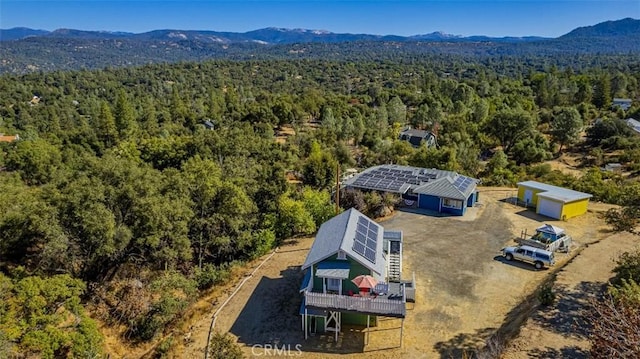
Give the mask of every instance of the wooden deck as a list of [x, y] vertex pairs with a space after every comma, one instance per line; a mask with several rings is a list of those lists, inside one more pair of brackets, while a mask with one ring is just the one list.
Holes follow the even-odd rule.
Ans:
[[305, 292], [305, 298], [306, 306], [311, 308], [333, 310], [374, 315], [378, 315], [392, 317], [404, 318], [406, 314], [405, 301], [400, 299], [396, 300], [392, 300], [380, 297], [361, 297], [331, 294], [309, 292]]

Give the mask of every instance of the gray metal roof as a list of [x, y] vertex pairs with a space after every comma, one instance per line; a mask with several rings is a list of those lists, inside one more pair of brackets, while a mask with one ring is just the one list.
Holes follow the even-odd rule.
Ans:
[[383, 236], [386, 239], [398, 241], [402, 241], [403, 237], [403, 233], [402, 231], [394, 230], [385, 230]]
[[444, 198], [449, 198], [459, 200], [466, 200], [470, 194], [474, 192], [477, 186], [478, 180], [470, 177], [456, 174], [456, 176], [449, 176], [441, 178], [414, 189], [414, 193], [420, 194], [431, 195]]
[[634, 131], [638, 133], [640, 133], [640, 121], [638, 121], [632, 118], [629, 118], [625, 120], [625, 121], [630, 128]]
[[547, 198], [557, 200], [566, 203], [584, 199], [592, 198], [592, 195], [590, 194], [572, 190], [535, 181], [525, 181], [517, 183], [518, 186], [523, 186], [543, 191], [545, 192], [538, 193], [538, 197]]
[[367, 169], [345, 181], [343, 185], [349, 187], [388, 192], [404, 194], [409, 190], [413, 190], [427, 183], [443, 177], [455, 177], [459, 175], [455, 172], [435, 169], [431, 169], [398, 165], [378, 165]]
[[[354, 208], [351, 208], [322, 224], [302, 267], [303, 270], [336, 254], [341, 250], [347, 254], [348, 256], [380, 276], [384, 278], [386, 265], [383, 255], [383, 235], [384, 231], [383, 227], [370, 219]], [[364, 218], [372, 226], [377, 227], [377, 236], [375, 246], [375, 255], [373, 263], [364, 256], [358, 253], [354, 249], [354, 242], [359, 218]]]
[[348, 261], [326, 261], [318, 264], [315, 275], [318, 277], [329, 278], [341, 279], [345, 279], [349, 278], [350, 266]]

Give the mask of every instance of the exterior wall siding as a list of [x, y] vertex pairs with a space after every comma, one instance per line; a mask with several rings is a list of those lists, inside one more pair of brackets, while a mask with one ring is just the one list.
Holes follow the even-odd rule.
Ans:
[[418, 205], [419, 208], [427, 209], [431, 210], [440, 211], [440, 200], [442, 200], [438, 197], [427, 195], [420, 194], [419, 196]]
[[538, 194], [545, 191], [528, 187], [524, 186], [518, 186], [518, 200], [522, 202], [525, 202], [525, 194], [526, 190], [530, 190], [532, 193], [532, 200], [530, 204], [532, 206], [536, 206], [537, 208], [538, 198]]
[[[358, 287], [350, 280], [361, 274], [370, 275], [374, 275], [371, 270], [367, 268], [352, 258], [347, 256], [350, 266], [349, 279], [342, 280], [342, 291], [343, 295], [348, 295], [349, 291], [356, 293], [360, 292], [359, 291]], [[359, 325], [366, 326], [367, 315], [352, 313], [342, 313], [342, 323], [345, 324]], [[313, 266], [314, 271], [313, 286], [313, 290], [321, 292], [323, 288], [323, 282], [322, 278], [315, 276], [317, 268], [317, 264]], [[324, 319], [318, 318], [316, 320], [316, 328], [318, 332], [324, 331]], [[370, 321], [370, 326], [376, 326], [376, 316], [371, 316]], [[326, 259], [325, 261], [337, 261], [337, 254]], [[384, 278], [377, 278], [379, 280], [383, 282]]]
[[459, 216], [465, 215], [464, 214], [466, 210], [466, 201], [462, 201], [463, 205], [462, 204], [462, 208], [459, 209], [447, 207], [442, 207], [441, 213], [446, 213]]
[[[342, 313], [342, 323], [345, 324], [357, 325], [366, 326], [367, 324], [367, 315], [363, 314], [351, 313]], [[369, 324], [371, 327], [376, 326], [376, 319], [377, 317], [372, 315], [369, 320]]]
[[469, 197], [467, 200], [467, 202], [466, 206], [469, 207], [473, 207], [476, 202], [477, 192], [473, 192]]
[[584, 199], [582, 200], [576, 201], [564, 204], [562, 211], [562, 215], [561, 218], [564, 220], [581, 215], [587, 212], [588, 205], [589, 199]]
[[[356, 285], [349, 280], [359, 275], [363, 274], [370, 275], [374, 275], [371, 270], [365, 267], [351, 257], [347, 256], [347, 260], [349, 263], [350, 271], [349, 273], [350, 279], [346, 279], [342, 281], [342, 293], [346, 295], [350, 290], [355, 293], [358, 293], [358, 289]], [[313, 286], [312, 290], [315, 291], [322, 292], [323, 286], [323, 278], [317, 277], [315, 274], [317, 270], [317, 263], [313, 267], [314, 272], [313, 282]], [[326, 259], [321, 262], [328, 261], [338, 261], [337, 254]], [[383, 280], [386, 278], [376, 278], [379, 280]]]
[[450, 214], [459, 216], [464, 215], [467, 206], [470, 206], [467, 204], [474, 202], [474, 193], [466, 200], [462, 202], [462, 208], [458, 209], [441, 206], [441, 198], [435, 196], [420, 194], [418, 204], [419, 208], [437, 211], [437, 212]]

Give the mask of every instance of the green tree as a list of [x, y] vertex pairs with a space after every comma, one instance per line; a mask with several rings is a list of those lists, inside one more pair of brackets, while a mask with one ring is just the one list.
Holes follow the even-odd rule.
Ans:
[[83, 282], [68, 275], [58, 275], [48, 278], [29, 276], [11, 281], [0, 272], [0, 297], [3, 301], [0, 305], [0, 331], [10, 340], [16, 344], [22, 354], [32, 355], [44, 358], [57, 358], [61, 357], [82, 358], [100, 356], [102, 352], [102, 338], [95, 323], [85, 314], [80, 302], [80, 296], [85, 292], [85, 286]]
[[554, 141], [558, 143], [560, 147], [557, 153], [561, 153], [563, 148], [565, 145], [574, 143], [578, 141], [583, 124], [583, 122], [579, 112], [573, 107], [565, 107], [554, 110], [554, 117], [551, 123], [551, 135]]
[[303, 173], [304, 183], [319, 189], [331, 187], [330, 186], [334, 183], [338, 164], [330, 152], [322, 150], [319, 143], [314, 140], [311, 145], [310, 153], [303, 166]]
[[102, 142], [107, 149], [115, 145], [118, 141], [118, 132], [114, 117], [108, 103], [103, 101], [100, 105], [99, 113], [95, 116], [94, 125], [94, 130], [97, 136]]
[[120, 89], [117, 93], [116, 97], [115, 106], [113, 114], [117, 131], [121, 139], [129, 138], [133, 135], [136, 126], [135, 117], [135, 112], [124, 90]]
[[387, 104], [387, 108], [389, 119], [389, 123], [394, 124], [392, 123], [397, 123], [403, 126], [407, 121], [407, 107], [398, 96], [394, 96]]
[[523, 110], [513, 109], [506, 110], [503, 110], [495, 114], [489, 121], [486, 127], [486, 131], [498, 139], [505, 153], [510, 153], [511, 148], [515, 145], [517, 141], [523, 138], [534, 129], [535, 121], [531, 114]]
[[607, 108], [611, 104], [612, 100], [611, 89], [611, 79], [609, 74], [604, 74], [600, 75], [594, 87], [594, 91], [592, 99], [593, 104], [598, 108], [601, 109]]
[[278, 238], [285, 239], [293, 236], [310, 234], [316, 231], [316, 227], [314, 219], [312, 215], [305, 207], [305, 202], [291, 198], [290, 194], [284, 194], [278, 200], [278, 219], [276, 229], [276, 234]]
[[328, 191], [320, 191], [307, 187], [302, 190], [301, 198], [306, 210], [314, 220], [316, 227], [318, 227], [336, 214], [335, 209]]
[[34, 185], [45, 184], [52, 180], [55, 176], [58, 169], [62, 167], [62, 160], [61, 153], [58, 147], [49, 143], [46, 140], [40, 139], [19, 141], [14, 147], [9, 150], [5, 161], [8, 170], [14, 171], [18, 171], [25, 182]]

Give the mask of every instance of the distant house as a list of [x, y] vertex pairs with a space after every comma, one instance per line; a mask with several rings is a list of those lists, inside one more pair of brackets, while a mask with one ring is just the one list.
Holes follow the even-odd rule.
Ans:
[[635, 132], [638, 134], [640, 134], [640, 121], [636, 120], [632, 118], [627, 118], [629, 119], [624, 120], [629, 127]]
[[15, 135], [11, 136], [2, 134], [0, 134], [0, 142], [12, 142], [20, 139], [19, 135]]
[[603, 170], [609, 172], [621, 172], [623, 169], [623, 165], [620, 163], [609, 163], [604, 166]]
[[[336, 340], [343, 323], [362, 325], [376, 325], [377, 316], [404, 318], [406, 314], [405, 302], [415, 300], [415, 281], [400, 281], [402, 260], [402, 231], [385, 231], [383, 227], [354, 208], [351, 208], [322, 224], [301, 268], [304, 274], [300, 292], [304, 295], [299, 312], [306, 338], [309, 332], [335, 332]], [[358, 286], [353, 280], [360, 276], [367, 276], [371, 281], [369, 287]]]
[[207, 130], [213, 130], [215, 127], [215, 125], [213, 121], [209, 120], [205, 120], [203, 123], [203, 124]]
[[536, 206], [536, 213], [549, 217], [557, 219], [564, 220], [586, 213], [589, 200], [592, 196], [591, 194], [576, 191], [535, 181], [525, 181], [517, 184], [518, 188], [518, 199], [523, 202], [528, 206]]
[[615, 98], [613, 100], [612, 107], [613, 109], [617, 108], [621, 108], [622, 110], [626, 111], [631, 107], [632, 101], [631, 99]]
[[343, 182], [346, 188], [353, 188], [400, 194], [406, 205], [454, 215], [464, 215], [468, 207], [473, 207], [478, 199], [477, 185], [479, 180], [450, 171], [395, 165], [382, 165], [369, 168]]
[[428, 147], [433, 147], [437, 146], [436, 137], [432, 132], [424, 130], [410, 129], [406, 129], [400, 132], [399, 139], [405, 141], [409, 142], [413, 147], [419, 147], [423, 144]]

